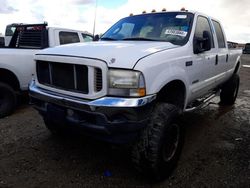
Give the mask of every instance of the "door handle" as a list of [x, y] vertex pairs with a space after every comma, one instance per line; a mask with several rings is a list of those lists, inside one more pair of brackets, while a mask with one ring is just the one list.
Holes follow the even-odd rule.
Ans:
[[226, 62], [228, 62], [229, 55], [227, 53], [226, 58]]
[[215, 58], [215, 65], [218, 65], [218, 55], [216, 55]]

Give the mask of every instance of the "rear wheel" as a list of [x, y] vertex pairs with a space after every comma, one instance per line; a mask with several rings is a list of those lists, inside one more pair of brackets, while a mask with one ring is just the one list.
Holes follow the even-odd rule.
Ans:
[[179, 115], [179, 110], [176, 106], [169, 104], [165, 104], [157, 104], [152, 114], [148, 125], [142, 133], [140, 138], [133, 147], [132, 152], [132, 160], [135, 164], [138, 170], [148, 175], [155, 180], [162, 180], [170, 175], [176, 165], [181, 152], [182, 147], [184, 139], [184, 134], [183, 129], [178, 119]]
[[221, 90], [220, 97], [220, 105], [232, 105], [234, 104], [238, 94], [240, 79], [238, 74], [234, 74], [223, 86]]
[[4, 83], [1, 83], [0, 81], [0, 118], [2, 118], [6, 116], [11, 114], [14, 110], [16, 105], [16, 96], [15, 92], [12, 87]]

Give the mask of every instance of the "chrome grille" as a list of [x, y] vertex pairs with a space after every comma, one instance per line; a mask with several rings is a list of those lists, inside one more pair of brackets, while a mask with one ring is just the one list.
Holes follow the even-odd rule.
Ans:
[[[74, 92], [80, 92], [78, 93], [88, 94], [89, 92], [89, 84], [88, 77], [89, 73], [88, 66], [84, 65], [79, 65], [71, 64], [56, 62], [41, 61], [37, 61], [37, 76], [39, 83], [50, 86], [55, 88], [62, 89]], [[99, 82], [102, 82], [102, 78], [100, 81], [98, 78]], [[101, 68], [100, 71], [101, 73]]]

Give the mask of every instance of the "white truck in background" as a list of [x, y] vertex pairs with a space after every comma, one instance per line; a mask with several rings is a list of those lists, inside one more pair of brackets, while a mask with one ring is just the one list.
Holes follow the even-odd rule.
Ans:
[[169, 175], [177, 163], [183, 143], [183, 125], [179, 120], [180, 114], [187, 111], [191, 111], [204, 105], [216, 95], [220, 93], [220, 105], [233, 105], [237, 96], [239, 85], [239, 75], [241, 50], [228, 50], [226, 37], [219, 21], [199, 12], [183, 11], [142, 14], [127, 17], [122, 19], [115, 24], [101, 37], [100, 41], [76, 45], [59, 46], [41, 51], [35, 55], [36, 67], [36, 74], [30, 86], [31, 101], [43, 117], [46, 127], [53, 133], [69, 133], [64, 130], [75, 129], [80, 130], [84, 133], [109, 142], [122, 143], [130, 143], [132, 160], [140, 171], [160, 181]]
[[35, 63], [33, 59], [35, 54], [40, 50], [45, 48], [52, 47], [64, 44], [81, 42], [92, 41], [93, 39], [92, 35], [87, 32], [61, 28], [51, 27], [47, 27], [46, 23], [42, 24], [14, 24], [8, 25], [6, 29], [5, 44], [0, 47], [0, 118], [10, 114], [15, 108], [17, 100], [17, 95], [28, 90], [28, 86], [35, 71]]

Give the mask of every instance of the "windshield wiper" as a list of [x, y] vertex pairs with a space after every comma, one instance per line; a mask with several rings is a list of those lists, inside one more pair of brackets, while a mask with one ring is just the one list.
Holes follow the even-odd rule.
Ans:
[[125, 38], [121, 40], [130, 40], [143, 41], [159, 41], [157, 40], [147, 38], [139, 37], [132, 37], [130, 38]]
[[99, 39], [102, 40], [106, 40], [113, 41], [118, 40], [113, 38], [107, 37], [103, 37]]

